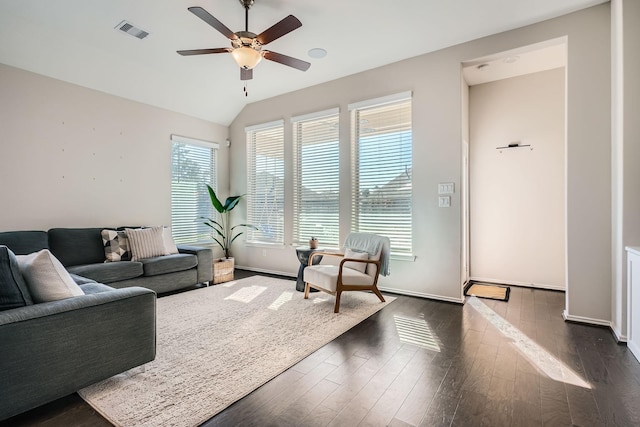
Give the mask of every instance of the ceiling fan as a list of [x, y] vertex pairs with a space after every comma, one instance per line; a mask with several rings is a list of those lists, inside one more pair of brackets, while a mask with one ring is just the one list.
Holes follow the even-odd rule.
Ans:
[[253, 69], [263, 58], [304, 71], [310, 67], [310, 63], [279, 53], [262, 49], [263, 46], [277, 39], [302, 26], [301, 22], [293, 15], [288, 16], [261, 33], [257, 35], [248, 30], [248, 16], [249, 8], [254, 4], [254, 0], [239, 0], [245, 9], [245, 31], [233, 32], [227, 27], [201, 7], [189, 7], [188, 10], [217, 30], [231, 41], [231, 47], [187, 50], [181, 50], [176, 52], [183, 56], [222, 53], [230, 52], [240, 68], [241, 73], [240, 80], [250, 80], [253, 76]]

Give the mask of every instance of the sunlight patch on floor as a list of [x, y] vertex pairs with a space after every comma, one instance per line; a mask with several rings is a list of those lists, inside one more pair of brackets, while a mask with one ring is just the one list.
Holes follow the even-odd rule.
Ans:
[[591, 389], [591, 385], [583, 379], [571, 369], [531, 339], [505, 319], [496, 313], [490, 308], [476, 297], [468, 297], [468, 303], [502, 333], [507, 337], [511, 339], [516, 348], [520, 351], [539, 372], [554, 380], [581, 387]]
[[437, 337], [432, 331], [427, 322], [422, 318], [410, 318], [397, 315], [394, 315], [394, 320], [397, 332], [401, 342], [403, 342], [415, 345], [435, 351], [440, 352], [440, 348]]
[[327, 301], [328, 301], [329, 298], [325, 297], [316, 297], [313, 299], [313, 303], [316, 304], [321, 303]]
[[222, 285], [224, 287], [231, 287], [233, 286], [238, 282], [234, 280], [234, 281], [227, 282]]
[[289, 301], [292, 300], [293, 294], [292, 292], [286, 291], [285, 290], [268, 308], [268, 309], [275, 310], [277, 310], [283, 305]]
[[249, 303], [268, 288], [261, 286], [251, 286], [249, 287], [245, 287], [238, 290], [232, 294], [225, 298], [225, 300], [232, 300], [241, 302], [245, 303]]

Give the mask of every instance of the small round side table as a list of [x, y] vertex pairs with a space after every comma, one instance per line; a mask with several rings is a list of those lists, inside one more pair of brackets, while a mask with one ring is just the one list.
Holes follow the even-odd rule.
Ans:
[[[304, 292], [305, 286], [304, 277], [304, 270], [308, 265], [311, 254], [315, 252], [325, 250], [321, 248], [312, 249], [308, 247], [297, 247], [296, 251], [298, 259], [300, 262], [300, 266], [298, 272], [296, 286], [296, 291]], [[321, 255], [313, 258], [313, 265], [319, 264], [322, 259]], [[313, 292], [317, 292], [316, 289], [311, 288], [310, 291]]]

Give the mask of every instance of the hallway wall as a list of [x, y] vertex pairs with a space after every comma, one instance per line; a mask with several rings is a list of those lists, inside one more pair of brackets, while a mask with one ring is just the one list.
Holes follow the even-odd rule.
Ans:
[[[470, 271], [472, 279], [511, 284], [526, 285], [565, 290], [565, 167], [565, 67], [478, 85], [470, 87], [470, 233], [471, 255]], [[532, 147], [515, 148], [500, 150], [495, 149], [515, 142]]]

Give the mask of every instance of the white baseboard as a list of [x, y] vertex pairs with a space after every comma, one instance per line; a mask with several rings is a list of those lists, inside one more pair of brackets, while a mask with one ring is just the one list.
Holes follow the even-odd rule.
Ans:
[[610, 328], [615, 338], [618, 343], [627, 343], [627, 339], [626, 335], [623, 335], [619, 329], [619, 328], [614, 325], [612, 321], [610, 327]]
[[562, 291], [566, 291], [566, 288], [561, 286], [545, 284], [538, 284], [525, 282], [511, 281], [499, 279], [492, 278], [472, 277], [468, 280], [472, 281], [485, 282], [500, 284], [518, 286], [523, 287], [536, 288], [550, 290]]
[[[416, 292], [395, 289], [391, 288], [379, 287], [380, 290], [383, 291], [396, 294], [426, 298], [436, 300], [460, 304], [464, 304], [464, 299], [459, 299], [439, 296], [431, 294]], [[277, 275], [296, 278], [298, 274], [279, 271], [236, 265], [235, 267], [239, 269], [258, 272], [261, 273]]]
[[262, 273], [282, 276], [295, 278], [297, 277], [297, 273], [284, 272], [258, 268], [237, 265], [234, 267], [238, 269], [252, 271]]
[[397, 289], [393, 288], [379, 287], [380, 290], [383, 291], [396, 294], [425, 298], [435, 300], [460, 304], [464, 304], [464, 299], [453, 298], [418, 292], [402, 290]]
[[633, 341], [629, 341], [628, 343], [627, 341], [627, 346], [637, 360], [640, 362], [640, 347], [637, 343]]
[[562, 314], [565, 321], [570, 321], [601, 326], [605, 326], [611, 328], [611, 322], [607, 320], [588, 318], [589, 317], [576, 316], [568, 314], [566, 310], [563, 310]]

